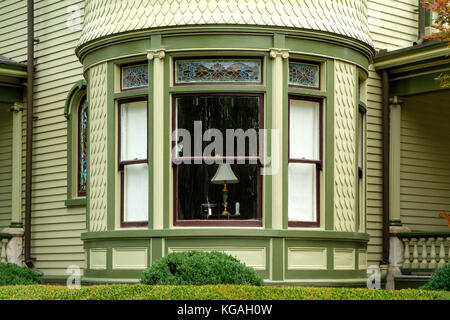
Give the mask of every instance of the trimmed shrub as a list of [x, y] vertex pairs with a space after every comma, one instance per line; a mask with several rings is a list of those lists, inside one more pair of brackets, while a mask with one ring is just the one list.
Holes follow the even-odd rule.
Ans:
[[263, 285], [263, 281], [253, 268], [246, 266], [237, 259], [224, 253], [214, 251], [212, 252], [189, 251], [185, 252], [171, 253], [164, 257], [155, 261], [148, 269], [144, 271], [141, 279], [141, 283], [151, 285], [186, 285], [231, 284], [252, 285], [259, 286]]
[[436, 270], [434, 274], [432, 276], [428, 283], [421, 287], [421, 289], [430, 290], [445, 290], [450, 291], [450, 263], [447, 263], [446, 265]]
[[30, 269], [26, 267], [21, 267], [15, 264], [5, 263], [0, 263], [0, 286], [11, 285], [25, 285], [38, 284], [42, 283], [41, 277], [37, 271]]

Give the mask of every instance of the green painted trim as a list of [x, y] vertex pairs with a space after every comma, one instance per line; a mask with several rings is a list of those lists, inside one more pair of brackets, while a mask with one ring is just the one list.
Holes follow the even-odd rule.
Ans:
[[151, 89], [147, 88], [143, 89], [139, 89], [126, 91], [114, 93], [112, 95], [114, 100], [129, 99], [143, 97], [147, 97]]
[[84, 79], [83, 79], [76, 82], [69, 91], [65, 101], [64, 112], [64, 116], [69, 120], [72, 113], [73, 105], [73, 99], [78, 95], [84, 95], [83, 91], [85, 91], [87, 83]]
[[273, 237], [298, 238], [305, 239], [318, 239], [338, 241], [338, 240], [347, 241], [353, 241], [368, 242], [371, 236], [366, 233], [348, 232], [309, 230], [302, 229], [276, 230], [267, 230], [256, 228], [252, 229], [242, 228], [178, 228], [176, 229], [148, 230], [139, 229], [128, 229], [112, 231], [98, 232], [87, 232], [81, 233], [81, 239], [87, 242], [92, 241], [96, 241], [108, 239], [134, 239], [141, 238], [162, 237], [166, 238], [177, 237], [239, 237], [243, 238], [254, 237], [264, 237], [268, 238]]
[[6, 233], [0, 232], [0, 239], [11, 239], [12, 237], [12, 235], [8, 233]]
[[450, 237], [450, 231], [445, 231], [441, 232], [407, 232], [399, 233], [398, 232], [397, 237], [402, 238], [410, 238], [429, 237]]
[[[181, 86], [171, 87], [167, 89], [170, 94], [183, 93], [189, 93], [193, 92], [197, 93], [206, 92], [237, 92], [250, 91], [256, 93], [265, 93], [266, 89], [265, 85], [256, 86], [248, 85], [243, 86], [241, 85], [191, 85], [187, 86]], [[262, 54], [263, 56], [266, 54]]]
[[[154, 201], [153, 197], [154, 189], [154, 164], [153, 160], [155, 156], [153, 136], [154, 136], [154, 128], [153, 124], [154, 120], [154, 115], [156, 108], [155, 108], [153, 92], [154, 92], [153, 87], [154, 74], [153, 61], [148, 60], [148, 75], [149, 83], [148, 87], [146, 91], [148, 99], [148, 133], [147, 138], [148, 146], [147, 144], [148, 152], [148, 209], [148, 229], [153, 229], [154, 225]], [[154, 39], [150, 39], [151, 45], [157, 41]], [[154, 241], [152, 240], [152, 246]]]
[[[267, 90], [265, 93], [264, 110], [264, 129], [271, 129], [273, 126], [273, 111], [271, 107], [271, 102], [273, 98], [272, 88], [273, 76], [272, 65], [273, 61], [266, 52], [264, 56], [264, 63], [266, 78], [264, 82], [266, 86]], [[272, 202], [273, 182], [272, 175], [266, 175], [262, 177], [263, 183], [263, 193], [262, 197], [263, 205], [263, 224], [266, 229], [273, 229], [272, 208]], [[272, 135], [271, 130], [266, 131], [267, 135], [266, 152], [268, 157], [268, 151], [272, 149]], [[270, 156], [272, 157], [272, 151]]]
[[390, 220], [389, 223], [390, 226], [401, 226], [403, 225], [400, 220]]
[[23, 226], [24, 226], [22, 222], [18, 222], [12, 221], [9, 226], [9, 228], [23, 228]]
[[23, 102], [23, 96], [24, 88], [19, 86], [13, 86], [5, 85], [2, 83], [0, 83], [0, 103], [8, 103]]
[[[97, 63], [128, 55], [140, 55], [148, 49], [148, 39], [153, 35], [158, 35], [162, 37], [161, 44], [166, 50], [166, 54], [174, 50], [185, 50], [205, 48], [228, 49], [243, 48], [266, 51], [274, 45], [273, 33], [286, 35], [286, 47], [292, 50], [296, 50], [307, 54], [310, 50], [312, 54], [322, 56], [325, 52], [330, 56], [355, 63], [367, 70], [375, 51], [368, 44], [342, 36], [324, 32], [285, 28], [252, 26], [248, 27], [244, 26], [184, 26], [137, 31], [113, 35], [87, 43], [76, 49], [77, 54], [86, 69]], [[153, 50], [158, 48], [152, 43]]]
[[273, 239], [272, 240], [272, 260], [271, 264], [272, 270], [270, 279], [274, 281], [282, 281], [284, 278], [283, 269], [284, 271], [284, 239], [280, 238], [275, 238]]
[[324, 121], [325, 125], [324, 158], [325, 164], [324, 164], [326, 176], [325, 179], [325, 230], [334, 230], [334, 158], [335, 132], [334, 123], [335, 119], [334, 104], [334, 95], [335, 89], [334, 85], [335, 71], [335, 63], [332, 59], [326, 62], [326, 86], [327, 96], [326, 103], [324, 103], [325, 109], [324, 111], [325, 117]]
[[[165, 83], [164, 88], [164, 100], [163, 104], [164, 108], [164, 129], [163, 133], [164, 145], [165, 147], [163, 156], [164, 170], [164, 205], [163, 228], [169, 228], [172, 211], [170, 210], [171, 206], [170, 201], [171, 201], [170, 197], [171, 191], [173, 188], [173, 183], [170, 178], [171, 174], [172, 166], [168, 164], [170, 164], [172, 155], [171, 156], [172, 145], [171, 141], [172, 123], [171, 113], [172, 107], [172, 97], [169, 93], [170, 79], [171, 60], [168, 55], [164, 60], [164, 79]], [[156, 109], [155, 112], [159, 112]], [[159, 43], [159, 38], [157, 38]]]
[[26, 79], [27, 75], [26, 66], [24, 68], [22, 67], [16, 67], [11, 65], [1, 64], [0, 62], [0, 76], [7, 76], [15, 78]]
[[390, 81], [390, 96], [404, 96], [413, 95], [431, 92], [444, 90], [448, 90], [440, 86], [440, 82], [436, 79], [442, 72], [437, 72], [433, 73], [424, 75], [400, 80], [402, 81]]
[[[87, 146], [87, 172], [86, 205], [86, 230], [89, 231], [90, 229], [90, 144], [88, 143]], [[90, 101], [90, 90], [89, 86], [87, 86], [86, 91], [86, 98], [88, 103], [88, 107], [89, 109]], [[90, 126], [89, 124], [87, 128], [87, 132], [88, 142], [89, 142], [91, 138], [90, 135]], [[89, 84], [89, 79], [90, 77], [89, 72], [87, 72], [87, 81]], [[91, 114], [89, 111], [88, 116], [88, 122], [89, 122], [91, 118]], [[89, 254], [87, 260], [89, 261]]]
[[86, 206], [86, 198], [77, 198], [75, 199], [68, 199], [64, 202], [66, 207], [84, 206]]
[[[78, 117], [77, 117], [79, 105], [85, 95], [87, 100], [87, 84], [84, 79], [76, 82], [69, 91], [65, 100], [64, 115], [67, 120], [67, 199], [65, 202], [66, 207], [85, 205], [78, 202], [86, 197], [78, 199], [78, 195], [73, 189], [73, 182], [78, 180], [77, 173], [74, 174], [73, 162], [77, 155], [77, 151], [73, 151], [78, 149], [78, 136], [75, 142], [73, 139], [74, 134], [73, 129], [78, 130], [74, 123], [78, 124]], [[72, 116], [74, 113], [76, 109], [75, 116]], [[88, 102], [88, 109], [89, 107], [89, 100]]]
[[287, 229], [289, 224], [288, 185], [289, 177], [288, 179], [289, 151], [289, 86], [289, 59], [283, 59], [283, 130], [283, 150], [282, 148], [283, 156], [283, 167], [282, 165], [283, 173], [283, 183], [284, 183], [282, 192], [283, 198], [283, 229]]
[[379, 54], [375, 57], [375, 61], [374, 66], [377, 70], [381, 70], [389, 68], [393, 68], [409, 64], [415, 63], [416, 64], [428, 60], [436, 58], [442, 58], [446, 56], [450, 51], [450, 50], [445, 43], [437, 42], [426, 42], [419, 46], [413, 46], [406, 48], [393, 51], [386, 53]]

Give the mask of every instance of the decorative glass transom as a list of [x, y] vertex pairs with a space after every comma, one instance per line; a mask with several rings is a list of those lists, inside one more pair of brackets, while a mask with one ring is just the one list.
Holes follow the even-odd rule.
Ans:
[[141, 65], [136, 65], [126, 66], [122, 67], [122, 89], [131, 89], [144, 87], [148, 87], [148, 67], [146, 63]]
[[198, 59], [192, 59], [190, 60], [176, 60], [175, 65], [176, 75], [175, 80], [176, 84], [205, 83], [213, 82], [234, 83], [262, 83], [261, 66], [261, 59], [206, 59], [202, 60]]
[[78, 169], [78, 195], [81, 196], [86, 194], [87, 178], [87, 135], [88, 113], [88, 107], [86, 99], [82, 103], [79, 108], [79, 155], [78, 164], [79, 168]]
[[289, 85], [305, 87], [312, 88], [319, 88], [319, 65], [314, 64], [310, 64], [298, 62], [289, 62]]

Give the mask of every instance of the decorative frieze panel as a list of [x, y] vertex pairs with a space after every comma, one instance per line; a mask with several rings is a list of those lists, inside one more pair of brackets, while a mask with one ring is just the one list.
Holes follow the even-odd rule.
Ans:
[[314, 1], [306, 0], [159, 0], [149, 1], [127, 0], [86, 0], [83, 31], [79, 44], [83, 44], [89, 41], [102, 37], [128, 31], [170, 26], [218, 24], [272, 26], [298, 28], [331, 32], [359, 40], [372, 45], [367, 23], [367, 5], [365, 0], [318, 0]]
[[89, 152], [89, 188], [90, 198], [89, 202], [90, 206], [90, 231], [105, 231], [107, 228], [107, 68], [105, 63], [90, 68], [89, 95], [90, 100], [89, 119], [89, 135], [90, 139]]
[[335, 113], [335, 140], [334, 153], [335, 161], [334, 178], [335, 182], [334, 189], [334, 229], [337, 231], [346, 231], [351, 232], [355, 231], [355, 218], [357, 213], [357, 209], [355, 204], [356, 188], [356, 171], [355, 114], [356, 93], [355, 74], [356, 70], [355, 66], [344, 62], [335, 61], [335, 101], [334, 105]]

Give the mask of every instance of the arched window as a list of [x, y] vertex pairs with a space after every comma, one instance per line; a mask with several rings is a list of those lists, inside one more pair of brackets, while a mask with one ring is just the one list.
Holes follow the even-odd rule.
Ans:
[[67, 195], [66, 206], [84, 206], [86, 203], [87, 183], [88, 145], [88, 100], [86, 96], [86, 82], [80, 79], [70, 90], [66, 99], [64, 114], [67, 119]]
[[78, 196], [86, 196], [87, 180], [87, 137], [88, 115], [88, 107], [86, 98], [83, 98], [78, 109], [78, 172], [78, 181], [77, 186], [78, 192]]

